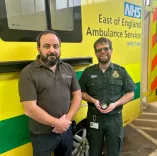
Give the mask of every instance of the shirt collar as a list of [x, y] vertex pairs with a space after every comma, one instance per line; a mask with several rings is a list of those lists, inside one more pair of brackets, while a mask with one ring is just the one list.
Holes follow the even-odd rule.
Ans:
[[[99, 65], [100, 64], [96, 64], [94, 67], [94, 70], [100, 70]], [[114, 67], [114, 66], [112, 62], [110, 62], [109, 69], [110, 67], [113, 71]]]
[[109, 67], [112, 69], [114, 69], [114, 66], [112, 62], [111, 61]]

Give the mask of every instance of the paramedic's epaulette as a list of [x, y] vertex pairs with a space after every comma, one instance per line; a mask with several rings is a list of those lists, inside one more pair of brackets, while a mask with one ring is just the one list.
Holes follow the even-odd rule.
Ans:
[[116, 67], [125, 69], [125, 68], [115, 63], [112, 64]]
[[91, 69], [96, 68], [98, 64], [93, 64], [95, 65], [92, 65], [86, 68], [87, 69]]

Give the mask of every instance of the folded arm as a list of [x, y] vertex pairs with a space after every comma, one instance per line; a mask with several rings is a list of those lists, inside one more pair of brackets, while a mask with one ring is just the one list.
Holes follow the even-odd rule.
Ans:
[[36, 104], [36, 101], [23, 101], [24, 111], [25, 115], [26, 115], [33, 119], [42, 124], [47, 125], [54, 127], [55, 127], [60, 130], [58, 131], [61, 132], [62, 132], [68, 129], [71, 123], [71, 122], [67, 120], [63, 117], [63, 118], [58, 119], [50, 115]]

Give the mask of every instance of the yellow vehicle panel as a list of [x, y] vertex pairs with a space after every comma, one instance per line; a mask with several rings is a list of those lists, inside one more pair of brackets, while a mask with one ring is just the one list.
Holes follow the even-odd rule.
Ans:
[[[142, 37], [141, 33], [142, 27], [142, 13], [141, 8], [142, 4], [142, 0], [136, 1], [138, 0], [96, 0], [92, 1], [82, 0], [80, 5], [81, 11], [81, 32], [79, 39], [75, 38], [72, 42], [72, 38], [67, 35], [68, 41], [63, 41], [61, 47], [62, 51], [61, 58], [84, 58], [93, 57], [93, 63], [97, 63], [93, 48], [93, 42], [101, 36], [105, 36], [111, 39], [113, 43], [113, 53], [112, 62], [119, 64], [125, 67], [133, 79], [136, 84], [137, 88], [135, 92], [135, 98], [128, 104], [124, 106], [123, 113], [123, 120], [124, 126], [126, 125], [136, 118], [141, 114], [140, 93], [141, 69], [141, 53]], [[1, 137], [0, 146], [0, 154], [3, 156], [32, 156], [32, 150], [29, 138], [29, 133], [27, 124], [28, 118], [24, 114], [22, 105], [19, 101], [18, 88], [18, 84], [19, 72], [9, 72], [2, 70], [4, 71], [0, 71], [0, 139]], [[36, 43], [34, 42], [28, 42], [24, 40], [16, 40], [16, 31], [22, 35], [27, 32], [21, 32], [24, 30], [16, 30], [8, 28], [9, 32], [1, 35], [0, 44], [1, 49], [0, 52], [0, 63], [4, 63], [12, 61], [18, 61], [35, 60], [37, 54]], [[86, 118], [87, 106], [86, 102], [83, 100], [80, 109], [74, 118], [77, 124]], [[78, 79], [79, 79], [83, 71], [89, 64], [81, 64], [78, 66], [74, 66]], [[137, 14], [133, 13], [130, 8], [133, 6], [137, 9]], [[35, 32], [27, 30], [28, 34]], [[1, 25], [1, 21], [3, 22], [0, 17], [0, 27]], [[12, 35], [11, 38], [7, 36]]]
[[157, 14], [157, 2], [153, 0], [151, 8], [152, 6], [153, 11], [150, 15], [150, 20], [151, 22], [149, 24], [150, 28], [149, 35], [150, 33], [149, 39], [150, 43], [149, 41], [149, 52], [148, 56], [149, 54], [148, 67], [148, 92], [150, 93], [148, 97], [148, 103], [157, 101], [157, 43], [156, 41], [157, 35], [156, 31], [157, 27], [157, 18], [156, 20]]

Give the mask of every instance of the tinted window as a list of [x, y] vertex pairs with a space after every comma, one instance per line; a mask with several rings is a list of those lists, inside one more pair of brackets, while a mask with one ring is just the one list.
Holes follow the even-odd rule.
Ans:
[[54, 30], [60, 35], [62, 42], [81, 42], [82, 40], [82, 33], [81, 12], [81, 8], [79, 4], [80, 4], [80, 0], [72, 1], [74, 0], [52, 0], [48, 1], [42, 0], [1, 0], [0, 3], [1, 8], [0, 9], [0, 29], [1, 27], [0, 35], [2, 40], [9, 41], [35, 41], [36, 37], [39, 33], [41, 31], [45, 30], [50, 29]]

